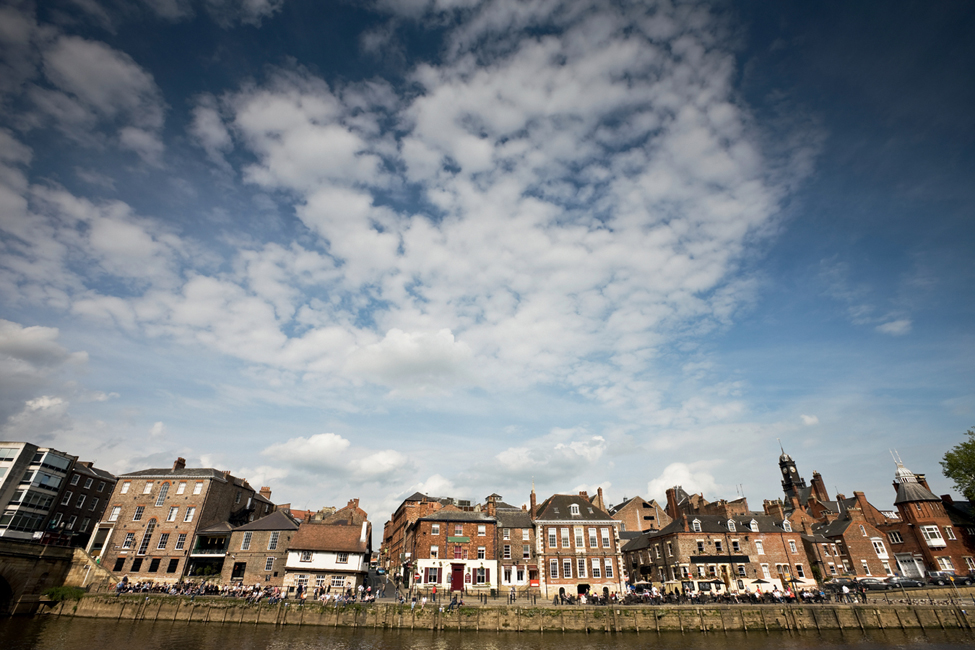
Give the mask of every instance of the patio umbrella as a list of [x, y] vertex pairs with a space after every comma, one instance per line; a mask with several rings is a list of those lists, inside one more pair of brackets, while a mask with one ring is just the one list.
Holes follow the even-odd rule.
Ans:
[[769, 584], [771, 583], [762, 579], [752, 580], [751, 584]]

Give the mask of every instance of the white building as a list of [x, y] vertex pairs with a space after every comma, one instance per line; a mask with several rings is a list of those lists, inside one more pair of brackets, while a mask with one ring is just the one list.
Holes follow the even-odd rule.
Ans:
[[297, 586], [302, 586], [304, 591], [312, 591], [317, 588], [332, 593], [340, 592], [364, 584], [367, 575], [371, 553], [371, 524], [367, 520], [358, 525], [333, 525], [313, 523], [302, 523], [292, 539], [285, 568], [284, 586], [291, 593], [297, 592]]
[[42, 528], [49, 515], [59, 502], [61, 494], [65, 487], [65, 480], [78, 458], [53, 449], [41, 447], [25, 442], [0, 442], [0, 537], [23, 539], [40, 539], [44, 532]]

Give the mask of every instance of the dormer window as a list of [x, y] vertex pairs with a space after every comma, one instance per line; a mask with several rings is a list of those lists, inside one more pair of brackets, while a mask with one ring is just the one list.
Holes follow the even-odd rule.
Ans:
[[751, 531], [755, 532], [759, 532], [759, 528], [758, 523], [756, 520], [752, 519], [749, 524], [749, 527]]
[[730, 532], [736, 532], [736, 528], [734, 520], [729, 519], [727, 523], [727, 527]]
[[782, 525], [783, 529], [787, 532], [792, 532], [792, 530], [791, 523], [787, 520], [783, 520]]
[[576, 504], [571, 504], [570, 507], [570, 514], [573, 516], [579, 516], [580, 514], [580, 510], [578, 505]]
[[695, 519], [692, 523], [692, 528], [693, 532], [701, 532], [702, 530], [701, 524], [700, 520]]

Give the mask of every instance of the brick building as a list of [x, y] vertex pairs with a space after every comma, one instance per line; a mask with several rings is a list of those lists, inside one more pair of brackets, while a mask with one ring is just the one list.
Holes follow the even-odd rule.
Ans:
[[221, 577], [222, 584], [269, 585], [279, 587], [284, 585], [285, 566], [292, 539], [299, 526], [286, 510], [279, 509], [266, 516], [233, 529], [231, 533], [228, 548], [230, 555], [230, 561], [224, 562]]
[[960, 537], [965, 549], [963, 560], [964, 565], [970, 575], [975, 575], [975, 503], [965, 500], [955, 500], [949, 495], [941, 495], [942, 504], [951, 521], [953, 528]]
[[654, 500], [648, 501], [638, 496], [629, 499], [625, 498], [620, 504], [609, 507], [607, 511], [612, 517], [621, 523], [620, 532], [641, 532], [649, 530], [659, 530], [671, 523], [672, 519], [663, 508]]
[[475, 506], [468, 500], [462, 500], [446, 497], [434, 497], [417, 492], [406, 498], [384, 525], [383, 540], [380, 552], [380, 561], [390, 575], [405, 577], [404, 566], [410, 559], [406, 541], [406, 533], [409, 526], [419, 518], [433, 513], [449, 505], [464, 511], [475, 511]]
[[800, 533], [793, 530], [788, 520], [778, 520], [766, 515], [751, 514], [728, 518], [716, 515], [681, 515], [661, 531], [651, 531], [628, 543], [623, 550], [626, 563], [632, 573], [649, 582], [679, 584], [688, 589], [713, 590], [716, 581], [721, 583], [730, 592], [765, 591], [778, 587], [815, 585]]
[[290, 593], [296, 593], [299, 586], [304, 592], [319, 593], [323, 592], [338, 593], [364, 585], [367, 575], [371, 553], [371, 522], [363, 521], [360, 525], [302, 523], [292, 538], [285, 566], [284, 585]]
[[96, 523], [102, 519], [108, 500], [114, 489], [116, 477], [107, 471], [94, 467], [92, 462], [75, 462], [66, 478], [66, 482], [45, 526], [45, 534], [41, 541], [48, 543], [69, 543], [75, 546], [86, 546]]
[[946, 571], [958, 574], [973, 574], [972, 554], [955, 530], [953, 522], [941, 499], [931, 492], [923, 474], [914, 474], [898, 461], [893, 484], [896, 494], [894, 502], [899, 517], [877, 527], [886, 534], [900, 573], [910, 577], [919, 577], [930, 571]]
[[495, 586], [498, 574], [496, 517], [490, 514], [491, 506], [486, 512], [465, 510], [453, 505], [447, 505], [434, 512], [418, 519], [409, 525], [406, 532], [406, 547], [410, 556], [411, 584], [416, 584], [420, 589], [429, 590], [436, 586], [441, 590], [454, 591], [487, 591]]
[[513, 586], [518, 594], [535, 593], [540, 583], [538, 566], [535, 551], [536, 545], [534, 525], [528, 508], [512, 506], [501, 501], [500, 495], [491, 495], [488, 499], [489, 509], [493, 499], [494, 507], [493, 513], [497, 520], [497, 540], [495, 544], [499, 569], [498, 584], [504, 593], [508, 593]]
[[622, 592], [624, 584], [622, 557], [619, 540], [620, 522], [612, 518], [609, 513], [595, 506], [585, 491], [575, 495], [556, 494], [537, 505], [535, 491], [531, 492], [531, 509], [536, 537], [536, 550], [542, 593], [547, 599], [559, 595], [574, 596], [589, 592]]
[[100, 558], [103, 567], [136, 581], [175, 582], [187, 576], [221, 575], [232, 529], [268, 515], [275, 509], [269, 499], [270, 489], [264, 488], [260, 494], [243, 479], [213, 468], [186, 468], [184, 458], [178, 458], [172, 468], [153, 468], [125, 474], [119, 477], [106, 509], [106, 513], [89, 542], [87, 552]]

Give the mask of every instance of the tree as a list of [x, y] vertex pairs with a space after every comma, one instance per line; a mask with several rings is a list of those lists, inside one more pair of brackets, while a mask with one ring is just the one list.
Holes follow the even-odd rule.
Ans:
[[953, 481], [957, 490], [963, 493], [966, 499], [970, 501], [975, 501], [975, 430], [970, 428], [966, 434], [968, 439], [955, 446], [945, 453], [943, 459], [940, 463], [945, 477]]

